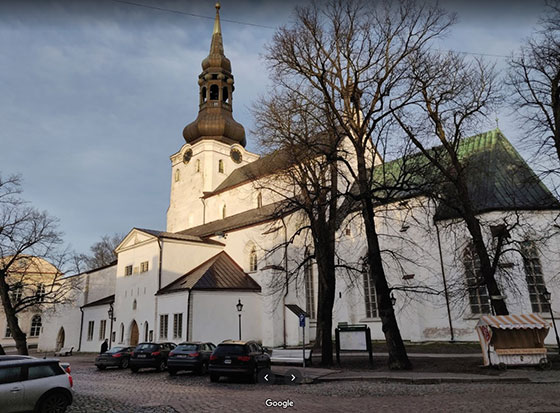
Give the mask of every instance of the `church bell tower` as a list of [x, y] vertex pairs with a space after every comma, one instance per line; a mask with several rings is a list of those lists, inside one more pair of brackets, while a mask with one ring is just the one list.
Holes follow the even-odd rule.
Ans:
[[[172, 169], [170, 202], [167, 214], [167, 231], [176, 232], [225, 217], [224, 194], [207, 200], [207, 195], [212, 192], [236, 169], [257, 159], [259, 156], [245, 150], [246, 140], [244, 127], [233, 119], [232, 107], [232, 99], [235, 88], [230, 59], [225, 56], [220, 21], [220, 7], [219, 2], [216, 6], [216, 13], [209, 54], [202, 62], [202, 71], [198, 77], [199, 96], [198, 103], [199, 111], [196, 119], [185, 127], [183, 131], [184, 144], [178, 152], [171, 156]], [[226, 210], [235, 212], [236, 206], [230, 204]]]

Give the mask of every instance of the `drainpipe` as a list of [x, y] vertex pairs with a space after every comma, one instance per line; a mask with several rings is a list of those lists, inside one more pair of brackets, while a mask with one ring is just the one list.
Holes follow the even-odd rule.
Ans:
[[451, 337], [451, 341], [454, 342], [454, 333], [451, 315], [450, 310], [450, 306], [448, 292], [445, 272], [442, 253], [441, 243], [439, 229], [437, 223], [434, 219], [434, 223], [436, 230], [438, 245], [441, 269], [443, 281], [446, 304], [447, 309], [449, 326], [450, 330]]
[[200, 199], [203, 205], [203, 219], [202, 224], [205, 224], [206, 207], [206, 199], [204, 197], [200, 197]]
[[286, 313], [286, 299], [289, 292], [289, 281], [288, 258], [288, 254], [287, 231], [287, 227], [283, 218], [282, 217], [282, 222], [284, 229], [284, 252], [285, 286], [286, 290], [283, 297], [283, 303], [282, 307], [283, 317], [283, 345], [285, 349], [287, 345], [287, 336]]
[[[158, 286], [157, 293], [161, 289], [162, 273], [162, 263], [163, 245], [163, 241], [159, 236], [157, 239], [159, 249], [158, 272]], [[155, 298], [154, 319], [154, 341], [156, 341], [156, 336], [158, 329], [158, 321], [157, 317], [158, 311], [158, 304], [159, 298], [156, 292]]]
[[187, 310], [186, 325], [186, 341], [190, 341], [191, 339], [191, 335], [192, 333], [190, 329], [191, 311], [191, 300], [192, 290], [188, 288]]
[[84, 314], [83, 309], [84, 308], [80, 307], [81, 315], [80, 327], [79, 340], [78, 352], [82, 351], [81, 350], [82, 337], [83, 329], [83, 324]]

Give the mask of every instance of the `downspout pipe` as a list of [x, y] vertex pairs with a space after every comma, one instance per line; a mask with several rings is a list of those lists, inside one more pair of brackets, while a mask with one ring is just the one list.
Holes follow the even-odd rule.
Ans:
[[83, 328], [84, 312], [82, 307], [80, 307], [81, 315], [80, 327], [79, 340], [78, 350], [76, 351], [80, 352], [81, 351], [82, 337], [83, 332]]
[[441, 271], [443, 280], [444, 290], [445, 299], [446, 303], [448, 318], [449, 325], [451, 338], [451, 342], [454, 342], [454, 332], [451, 315], [448, 291], [444, 265], [442, 251], [440, 236], [439, 228], [436, 221], [434, 219], [434, 223], [436, 230], [438, 246], [440, 261]]
[[282, 217], [282, 222], [284, 229], [284, 259], [285, 281], [285, 292], [283, 296], [283, 303], [282, 307], [283, 317], [283, 347], [286, 348], [287, 344], [287, 334], [286, 311], [286, 299], [289, 292], [289, 281], [288, 258], [288, 253], [287, 230], [287, 225]]
[[190, 330], [191, 310], [191, 299], [192, 291], [189, 287], [188, 291], [187, 306], [186, 328], [186, 341], [190, 341], [192, 332]]
[[[162, 278], [162, 263], [163, 245], [163, 241], [160, 236], [157, 239], [159, 249], [158, 270], [158, 286], [157, 291], [158, 293], [161, 288]], [[154, 317], [154, 341], [158, 330], [158, 316], [157, 318], [158, 312], [158, 296], [156, 292], [155, 298]]]

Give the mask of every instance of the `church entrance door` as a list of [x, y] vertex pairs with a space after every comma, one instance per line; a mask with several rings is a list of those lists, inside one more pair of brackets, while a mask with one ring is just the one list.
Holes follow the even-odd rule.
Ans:
[[139, 330], [136, 321], [133, 321], [132, 323], [130, 335], [130, 346], [135, 346], [138, 344], [139, 336]]

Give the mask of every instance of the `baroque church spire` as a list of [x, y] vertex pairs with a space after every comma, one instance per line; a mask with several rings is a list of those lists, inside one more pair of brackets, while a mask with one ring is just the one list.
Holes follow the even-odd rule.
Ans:
[[224, 53], [219, 11], [220, 4], [216, 3], [216, 14], [209, 55], [202, 62], [202, 72], [199, 76], [198, 82], [200, 89], [199, 113], [196, 120], [185, 127], [183, 131], [183, 136], [188, 144], [203, 139], [211, 139], [230, 144], [237, 143], [246, 146], [245, 132], [243, 126], [234, 120], [232, 114], [232, 97], [234, 89], [234, 78], [231, 72], [231, 63]]

